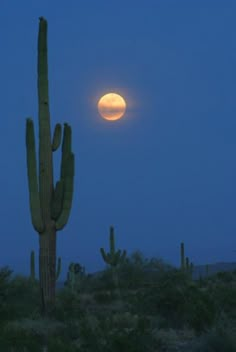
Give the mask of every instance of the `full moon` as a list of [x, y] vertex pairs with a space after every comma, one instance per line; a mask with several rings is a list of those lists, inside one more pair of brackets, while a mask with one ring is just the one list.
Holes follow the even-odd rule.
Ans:
[[123, 97], [118, 94], [114, 93], [108, 93], [101, 97], [98, 102], [98, 110], [100, 114], [104, 119], [112, 121], [120, 119], [124, 114], [126, 110], [126, 103]]

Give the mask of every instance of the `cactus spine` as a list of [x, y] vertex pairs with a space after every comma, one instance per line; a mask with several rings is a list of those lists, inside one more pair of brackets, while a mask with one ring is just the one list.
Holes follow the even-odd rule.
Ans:
[[[34, 251], [31, 251], [30, 262], [30, 278], [33, 280], [35, 280], [36, 276], [35, 275], [35, 255]], [[56, 281], [57, 281], [60, 275], [61, 271], [61, 258], [59, 257], [57, 261], [57, 266], [56, 277]]]
[[53, 139], [51, 142], [51, 135], [49, 105], [48, 84], [47, 41], [47, 21], [40, 16], [39, 21], [38, 48], [38, 96], [39, 112], [38, 116], [39, 126], [39, 169], [37, 175], [36, 154], [35, 147], [34, 124], [32, 118], [27, 118], [26, 123], [26, 139], [27, 161], [28, 181], [30, 205], [31, 218], [34, 229], [39, 233], [39, 266], [40, 292], [42, 295], [42, 303], [45, 308], [44, 313], [55, 303], [56, 259], [56, 231], [62, 229], [66, 224], [70, 214], [73, 192], [74, 162], [74, 155], [71, 151], [71, 128], [66, 122], [64, 125], [62, 147], [62, 153], [60, 179], [54, 187], [53, 178], [53, 172], [52, 153], [59, 148], [61, 141], [61, 125], [57, 124], [54, 131]]

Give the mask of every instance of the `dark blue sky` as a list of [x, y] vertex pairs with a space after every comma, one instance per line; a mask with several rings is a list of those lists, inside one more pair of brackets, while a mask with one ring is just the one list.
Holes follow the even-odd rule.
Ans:
[[[17, 272], [29, 275], [29, 252], [33, 249], [38, 253], [38, 236], [31, 224], [26, 164], [25, 127], [26, 117], [33, 116], [38, 137], [37, 68], [37, 52], [38, 16], [44, 16], [48, 21], [48, 49], [51, 125], [67, 122], [72, 126], [76, 168], [73, 203], [70, 219], [64, 230], [57, 233], [57, 252], [62, 259], [64, 277], [70, 260], [80, 262], [90, 272], [103, 269], [105, 265], [99, 251], [100, 246], [109, 249], [109, 225], [114, 224], [117, 247], [128, 251], [141, 250], [146, 257], [161, 257], [171, 264], [178, 265], [180, 260], [179, 247], [181, 241], [185, 241], [186, 253], [195, 264], [201, 264], [236, 260], [236, 169], [236, 1], [200, 0], [93, 1], [34, 1], [2, 0], [0, 17], [1, 39], [0, 73], [1, 115], [1, 236], [0, 266], [8, 265]], [[127, 113], [123, 119], [113, 122], [103, 120], [98, 113], [96, 105], [98, 98], [111, 90], [123, 95], [127, 102]], [[58, 180], [61, 155], [60, 149], [54, 154], [55, 180]]]

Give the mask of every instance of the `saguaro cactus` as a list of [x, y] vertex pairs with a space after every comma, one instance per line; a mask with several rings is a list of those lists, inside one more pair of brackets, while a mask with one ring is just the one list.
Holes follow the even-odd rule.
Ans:
[[189, 257], [185, 257], [185, 253], [184, 242], [181, 242], [180, 247], [181, 270], [184, 272], [189, 274], [191, 278], [193, 273], [194, 265], [191, 261], [190, 263]]
[[114, 229], [114, 228], [115, 227], [111, 226], [110, 227], [110, 253], [106, 254], [104, 249], [100, 247], [100, 251], [104, 261], [111, 266], [112, 270], [112, 277], [114, 285], [116, 289], [116, 291], [120, 296], [119, 283], [118, 276], [117, 274], [116, 267], [124, 261], [126, 256], [126, 252], [125, 249], [121, 255], [121, 250], [115, 251]]
[[126, 252], [125, 249], [121, 255], [121, 250], [115, 251], [114, 229], [114, 227], [112, 226], [110, 226], [110, 253], [108, 253], [106, 254], [104, 249], [100, 247], [100, 251], [103, 258], [105, 262], [113, 267], [115, 267], [119, 264], [123, 262], [126, 256]]
[[38, 116], [39, 126], [39, 171], [37, 175], [34, 127], [33, 120], [27, 117], [26, 124], [26, 138], [27, 160], [28, 180], [31, 216], [32, 223], [35, 229], [39, 234], [39, 267], [40, 289], [42, 296], [43, 305], [46, 310], [55, 303], [55, 287], [56, 275], [55, 270], [56, 262], [56, 231], [62, 229], [66, 224], [70, 214], [73, 192], [74, 164], [74, 155], [71, 151], [71, 127], [66, 123], [64, 123], [60, 177], [54, 188], [53, 175], [53, 168], [52, 153], [59, 148], [61, 141], [62, 128], [60, 124], [56, 125], [52, 141], [51, 140], [50, 118], [49, 105], [48, 82], [47, 45], [47, 22], [43, 17], [39, 17], [39, 23], [38, 46], [38, 96], [39, 112]]

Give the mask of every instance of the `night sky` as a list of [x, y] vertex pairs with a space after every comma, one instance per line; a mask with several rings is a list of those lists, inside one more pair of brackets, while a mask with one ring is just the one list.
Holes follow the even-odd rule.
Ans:
[[[184, 240], [186, 253], [195, 265], [208, 263], [236, 261], [236, 30], [236, 2], [225, 0], [142, 0], [107, 1], [103, 0], [45, 1], [1, 0], [0, 29], [1, 54], [0, 58], [1, 132], [0, 144], [1, 152], [1, 234], [0, 267], [7, 265], [17, 273], [29, 274], [30, 251], [35, 250], [38, 259], [39, 236], [32, 227], [30, 214], [26, 162], [25, 128], [27, 116], [34, 119], [36, 134], [36, 146], [38, 151], [37, 43], [39, 16], [48, 19], [48, 51], [51, 128], [57, 123], [69, 123], [72, 127], [72, 146], [75, 156], [74, 194], [71, 215], [65, 228], [57, 233], [57, 255], [62, 257], [63, 278], [70, 262], [75, 260], [85, 266], [87, 272], [102, 270], [105, 266], [99, 248], [109, 249], [109, 226], [114, 224], [117, 249], [126, 249], [129, 255], [139, 249], [147, 258], [156, 257], [178, 266], [180, 262], [180, 242]], [[106, 121], [98, 114], [97, 101], [102, 95], [110, 91], [120, 93], [127, 101], [127, 113], [119, 121]], [[54, 181], [58, 180], [61, 155], [61, 148], [54, 155]]]

